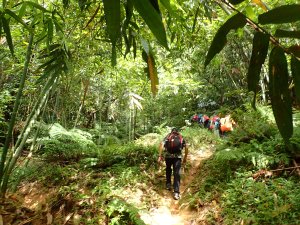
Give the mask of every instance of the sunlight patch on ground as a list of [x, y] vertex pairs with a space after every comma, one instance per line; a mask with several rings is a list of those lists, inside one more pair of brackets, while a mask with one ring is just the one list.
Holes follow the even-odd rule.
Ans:
[[155, 209], [152, 209], [152, 211], [143, 213], [141, 213], [141, 219], [148, 225], [183, 225], [184, 223], [179, 215], [172, 215], [171, 211], [170, 211], [169, 207], [165, 206], [164, 207], [160, 207]]

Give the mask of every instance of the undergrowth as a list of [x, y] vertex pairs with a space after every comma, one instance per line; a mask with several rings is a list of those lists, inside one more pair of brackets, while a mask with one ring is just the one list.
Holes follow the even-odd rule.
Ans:
[[[268, 118], [268, 114], [262, 114], [260, 110], [256, 111], [246, 107], [236, 110], [234, 117], [238, 124], [236, 130], [226, 137], [224, 142], [218, 146], [214, 155], [203, 163], [196, 177], [198, 177], [195, 182], [191, 185], [192, 190], [190, 196], [185, 196], [185, 200], [189, 202], [191, 207], [200, 210], [202, 206], [208, 205], [213, 201], [219, 202], [221, 206], [221, 211], [217, 219], [215, 213], [207, 217], [208, 224], [217, 224], [220, 220], [224, 224], [299, 224], [300, 206], [298, 202], [300, 192], [298, 188], [300, 181], [295, 172], [287, 170], [287, 171], [272, 172], [267, 175], [265, 171], [271, 171], [275, 169], [292, 166], [292, 159], [293, 155], [289, 152], [280, 136], [272, 118]], [[291, 140], [296, 150], [300, 136], [299, 128], [295, 128], [294, 136]]]

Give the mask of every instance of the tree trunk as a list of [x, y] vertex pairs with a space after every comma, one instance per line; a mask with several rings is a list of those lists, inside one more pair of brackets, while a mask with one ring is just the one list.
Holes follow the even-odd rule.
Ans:
[[11, 118], [8, 129], [8, 133], [7, 133], [4, 146], [2, 152], [1, 160], [0, 165], [0, 187], [1, 185], [0, 197], [5, 197], [6, 188], [2, 189], [3, 180], [4, 176], [4, 169], [5, 163], [7, 156], [8, 151], [10, 142], [11, 140], [13, 128], [15, 123], [16, 117], [20, 104], [20, 102], [26, 78], [28, 71], [30, 60], [32, 53], [33, 39], [34, 35], [32, 32], [29, 37], [29, 41], [27, 49], [26, 58], [25, 60], [23, 72], [21, 77], [20, 84], [16, 98]]

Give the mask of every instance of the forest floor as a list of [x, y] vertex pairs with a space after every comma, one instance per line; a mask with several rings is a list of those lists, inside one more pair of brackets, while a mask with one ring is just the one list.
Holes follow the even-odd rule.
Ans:
[[[146, 224], [153, 225], [193, 225], [204, 224], [200, 221], [206, 221], [207, 212], [212, 210], [213, 205], [205, 207], [201, 207], [201, 210], [193, 209], [190, 207], [188, 202], [183, 203], [181, 200], [175, 200], [173, 198], [172, 192], [167, 190], [162, 190], [159, 196], [156, 201], [155, 207], [151, 208], [149, 211], [142, 213], [141, 218]], [[196, 177], [198, 172], [201, 168], [201, 164], [204, 160], [209, 158], [213, 153], [214, 147], [213, 145], [205, 148], [195, 149], [190, 149], [188, 157], [188, 168], [182, 168], [181, 185], [180, 189], [181, 191], [181, 199], [183, 199], [187, 195], [191, 195], [192, 191], [190, 187]], [[165, 180], [165, 169], [161, 168], [156, 175], [157, 183], [160, 184], [160, 187], [164, 188]]]
[[[137, 176], [144, 178], [140, 181], [135, 182], [133, 177], [132, 179], [133, 183], [114, 189], [110, 187], [110, 196], [115, 196], [119, 199], [123, 199], [130, 204], [137, 208], [140, 218], [148, 225], [193, 225], [206, 224], [208, 217], [214, 215], [218, 218], [219, 206], [214, 200], [210, 203], [203, 204], [197, 196], [193, 197], [198, 189], [199, 172], [201, 172], [201, 166], [205, 160], [212, 156], [216, 146], [213, 144], [207, 144], [195, 147], [191, 146], [189, 149], [188, 162], [185, 168], [182, 169], [181, 184], [181, 200], [174, 200], [172, 192], [165, 189], [165, 166], [163, 165], [157, 170], [147, 170], [141, 169]], [[77, 178], [73, 182], [73, 189], [67, 188], [65, 192], [61, 191], [59, 186], [45, 186], [37, 182], [26, 182], [18, 189], [17, 193], [9, 194], [7, 200], [0, 208], [0, 225], [5, 224], [30, 224], [35, 225], [46, 224], [88, 224], [76, 222], [77, 217], [81, 218], [86, 214], [106, 216], [103, 210], [103, 203], [100, 196], [92, 193], [92, 189], [88, 189], [87, 183], [92, 181], [96, 184], [100, 184], [102, 177], [106, 172], [101, 173], [99, 179], [96, 179], [97, 172], [87, 173], [83, 171], [76, 174]], [[103, 222], [89, 223], [90, 224], [109, 224], [108, 220], [104, 218]], [[112, 181], [118, 178], [111, 176]], [[94, 179], [88, 174], [93, 174]], [[75, 185], [78, 189], [74, 189]], [[152, 168], [157, 167], [152, 165]]]

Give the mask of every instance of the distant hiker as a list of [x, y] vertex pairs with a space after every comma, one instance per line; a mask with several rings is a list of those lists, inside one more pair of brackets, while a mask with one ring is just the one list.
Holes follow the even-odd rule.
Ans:
[[[160, 144], [159, 147], [159, 155], [158, 162], [162, 161], [164, 155], [166, 166], [166, 188], [167, 190], [171, 190], [171, 181], [172, 169], [173, 171], [174, 180], [173, 185], [174, 195], [174, 199], [177, 200], [180, 198], [180, 176], [181, 164], [185, 165], [187, 159], [188, 149], [186, 143], [186, 142], [180, 133], [179, 133], [177, 128], [172, 128], [171, 133], [168, 134]], [[182, 157], [182, 151], [183, 147], [185, 150], [183, 158]]]
[[229, 132], [233, 131], [233, 128], [236, 124], [236, 122], [232, 119], [230, 115], [226, 115], [225, 117], [220, 119], [220, 135], [222, 136], [226, 135], [227, 132]]
[[198, 114], [195, 113], [190, 119], [190, 122], [193, 123], [197, 123], [198, 124], [199, 123], [199, 119], [200, 119]]

